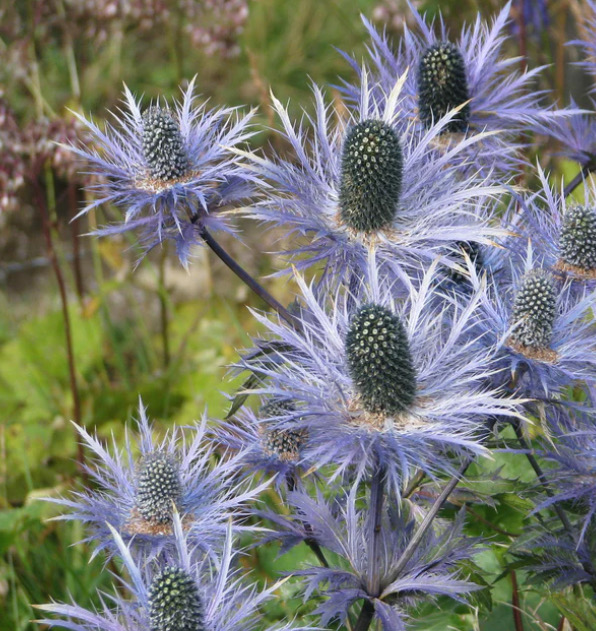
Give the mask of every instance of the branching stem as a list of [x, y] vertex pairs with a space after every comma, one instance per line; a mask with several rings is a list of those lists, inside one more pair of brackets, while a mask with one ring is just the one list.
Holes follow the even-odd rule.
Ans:
[[258, 296], [280, 315], [279, 316], [294, 328], [298, 330], [302, 328], [299, 319], [294, 316], [282, 305], [257, 281], [240, 265], [232, 258], [210, 233], [205, 226], [200, 226], [199, 231], [201, 237], [213, 252]]
[[436, 499], [428, 513], [426, 515], [398, 561], [394, 569], [394, 574], [397, 575], [404, 569], [409, 561], [412, 557], [416, 549], [423, 539], [434, 519], [457, 485], [460, 482], [466, 471], [473, 461], [473, 457], [469, 457], [462, 465], [456, 475], [451, 478], [441, 493]]

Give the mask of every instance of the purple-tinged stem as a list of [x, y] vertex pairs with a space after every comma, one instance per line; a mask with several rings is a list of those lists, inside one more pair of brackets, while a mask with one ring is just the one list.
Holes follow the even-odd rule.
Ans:
[[280, 317], [297, 330], [301, 330], [302, 327], [300, 321], [294, 316], [282, 305], [257, 281], [228, 254], [209, 232], [205, 226], [200, 226], [199, 231], [201, 237], [214, 253], [259, 297], [278, 313]]
[[[378, 597], [380, 588], [380, 574], [376, 572], [374, 567], [379, 555], [380, 536], [382, 524], [382, 513], [386, 472], [384, 467], [378, 464], [371, 480], [370, 505], [369, 507], [371, 515], [372, 535], [369, 541], [368, 559], [369, 567], [369, 580], [367, 588], [370, 596], [374, 597]], [[354, 631], [366, 631], [369, 627], [374, 617], [374, 605], [368, 600], [363, 603]]]
[[574, 178], [564, 189], [564, 197], [568, 197], [596, 168], [596, 158], [593, 158], [583, 165], [581, 170]]
[[367, 631], [369, 628], [373, 620], [375, 611], [374, 606], [371, 602], [367, 600], [364, 603], [362, 608], [358, 619], [354, 628], [354, 631]]
[[[311, 550], [315, 555], [320, 564], [324, 567], [329, 568], [329, 564], [322, 550], [319, 545], [314, 538], [310, 537], [304, 540], [306, 544]], [[309, 524], [305, 524], [306, 533], [313, 532]]]
[[368, 560], [369, 566], [369, 581], [368, 590], [370, 595], [377, 597], [380, 586], [380, 577], [379, 573], [374, 571], [374, 567], [379, 555], [380, 536], [382, 524], [382, 512], [384, 497], [384, 489], [386, 473], [384, 467], [378, 465], [372, 479], [371, 485], [370, 504], [372, 532], [372, 536], [369, 542]]
[[[68, 310], [68, 302], [63, 274], [54, 248], [50, 216], [46, 202], [35, 174], [32, 179], [35, 198], [42, 218], [42, 228], [50, 261], [58, 284], [64, 324], [66, 348], [71, 395], [73, 399], [73, 419], [78, 425], [81, 421], [81, 414], [79, 393], [77, 384], [70, 318]], [[85, 475], [85, 456], [82, 444], [77, 435], [77, 463], [81, 472]]]
[[518, 585], [515, 570], [511, 570], [512, 590], [512, 609], [515, 628], [515, 631], [524, 631], [524, 627], [522, 617], [521, 615], [522, 611], [520, 606], [520, 602]]

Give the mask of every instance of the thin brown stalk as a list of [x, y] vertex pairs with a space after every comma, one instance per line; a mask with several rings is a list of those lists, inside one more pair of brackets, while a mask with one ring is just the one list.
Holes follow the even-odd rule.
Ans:
[[[49, 259], [58, 285], [61, 303], [64, 326], [70, 388], [73, 401], [73, 419], [78, 425], [81, 421], [81, 413], [79, 392], [77, 383], [71, 325], [68, 309], [68, 301], [63, 274], [55, 250], [52, 234], [52, 228], [49, 211], [37, 177], [33, 175], [32, 180], [35, 199], [41, 215], [43, 232]], [[77, 447], [77, 463], [80, 471], [84, 476], [85, 455], [82, 445], [75, 430], [75, 435]]]

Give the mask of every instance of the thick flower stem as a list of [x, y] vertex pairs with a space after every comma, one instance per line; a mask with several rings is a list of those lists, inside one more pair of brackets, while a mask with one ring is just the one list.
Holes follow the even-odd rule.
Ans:
[[524, 628], [522, 616], [522, 611], [520, 605], [519, 590], [515, 571], [511, 569], [512, 591], [512, 610], [514, 623], [515, 627], [515, 631], [524, 631]]
[[398, 561], [393, 571], [396, 576], [403, 570], [413, 555], [416, 549], [421, 542], [436, 516], [441, 508], [462, 478], [466, 471], [473, 461], [473, 457], [469, 457], [462, 465], [457, 473], [447, 484], [442, 492], [436, 499], [430, 510], [426, 515]]
[[384, 489], [386, 472], [384, 466], [378, 465], [372, 479], [370, 499], [370, 505], [372, 534], [369, 544], [368, 558], [369, 566], [369, 582], [368, 589], [370, 594], [376, 597], [378, 594], [380, 586], [380, 573], [375, 571], [375, 567], [379, 554], [380, 535], [382, 524], [382, 512], [384, 496]]
[[[382, 513], [384, 497], [384, 490], [386, 473], [385, 469], [382, 465], [378, 464], [372, 478], [370, 496], [370, 511], [372, 532], [370, 537], [368, 554], [369, 572], [368, 594], [376, 598], [379, 594], [380, 584], [380, 573], [374, 570], [379, 554], [380, 535], [382, 524]], [[366, 631], [369, 627], [374, 617], [374, 606], [371, 601], [367, 600], [364, 603], [355, 627], [355, 631]]]
[[568, 197], [596, 168], [596, 158], [594, 158], [583, 165], [581, 170], [574, 178], [564, 189], [563, 193], [564, 197]]
[[280, 317], [297, 330], [301, 329], [300, 321], [295, 317], [281, 304], [227, 253], [209, 232], [205, 226], [200, 226], [199, 232], [201, 237], [214, 253], [259, 297], [278, 313]]
[[362, 608], [358, 619], [354, 628], [354, 631], [367, 631], [369, 628], [373, 620], [375, 611], [374, 606], [370, 601], [365, 601]]
[[[524, 449], [526, 457], [528, 461], [535, 473], [547, 496], [552, 497], [553, 493], [549, 486], [543, 471], [535, 457], [531, 452], [531, 448], [526, 440], [519, 422], [514, 422], [514, 429], [521, 447]], [[555, 504], [553, 507], [559, 519], [569, 534], [573, 534], [573, 530], [567, 516], [560, 506]]]

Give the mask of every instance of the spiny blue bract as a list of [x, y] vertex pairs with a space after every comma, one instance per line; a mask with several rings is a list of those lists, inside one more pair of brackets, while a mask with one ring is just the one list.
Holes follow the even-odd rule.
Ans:
[[564, 216], [559, 240], [560, 255], [563, 262], [580, 268], [584, 270], [596, 270], [596, 209], [588, 206], [578, 206], [568, 210]]
[[395, 414], [406, 410], [414, 401], [416, 390], [416, 374], [413, 364], [406, 332], [399, 318], [385, 307], [375, 304], [364, 304], [353, 316], [346, 338], [346, 348], [348, 369], [360, 395], [363, 406], [368, 412], [375, 413], [380, 412]]
[[139, 470], [136, 500], [138, 509], [144, 519], [151, 522], [164, 524], [171, 522], [174, 504], [178, 509], [181, 496], [181, 485], [177, 466], [170, 456], [162, 452], [156, 452], [146, 457]]
[[[423, 55], [420, 61], [418, 71], [418, 88], [420, 117], [425, 127], [429, 128], [452, 109], [463, 104], [469, 100], [469, 96], [464, 59], [458, 48], [448, 41], [441, 41], [429, 47]], [[452, 132], [465, 132], [468, 128], [470, 113], [469, 103], [460, 110], [457, 117], [447, 124], [445, 131]]]
[[369, 119], [355, 125], [348, 131], [343, 146], [339, 202], [341, 219], [347, 226], [359, 232], [369, 233], [385, 228], [391, 224], [395, 216], [400, 197], [402, 186], [403, 157], [398, 134], [384, 121]]
[[[305, 442], [307, 433], [305, 429], [265, 429], [263, 439], [263, 443], [264, 449], [268, 454], [276, 456], [283, 462], [289, 462], [298, 460], [300, 456], [300, 451]], [[273, 397], [261, 407], [261, 416], [274, 418], [280, 416], [286, 412], [295, 410], [294, 404], [290, 401]]]
[[159, 180], [166, 181], [182, 177], [186, 174], [188, 167], [188, 161], [179, 125], [168, 111], [158, 107], [152, 107], [143, 113], [143, 136], [142, 141], [144, 154], [151, 176]]
[[195, 583], [191, 576], [183, 569], [176, 567], [165, 567], [152, 581], [149, 590], [149, 605], [150, 627], [151, 631], [201, 631], [205, 629], [202, 603]]
[[551, 342], [553, 326], [556, 314], [556, 297], [554, 281], [550, 274], [540, 269], [529, 271], [522, 279], [520, 288], [516, 294], [513, 308], [512, 323], [517, 326], [511, 335], [512, 342], [523, 346], [538, 349], [545, 349], [549, 347]]

